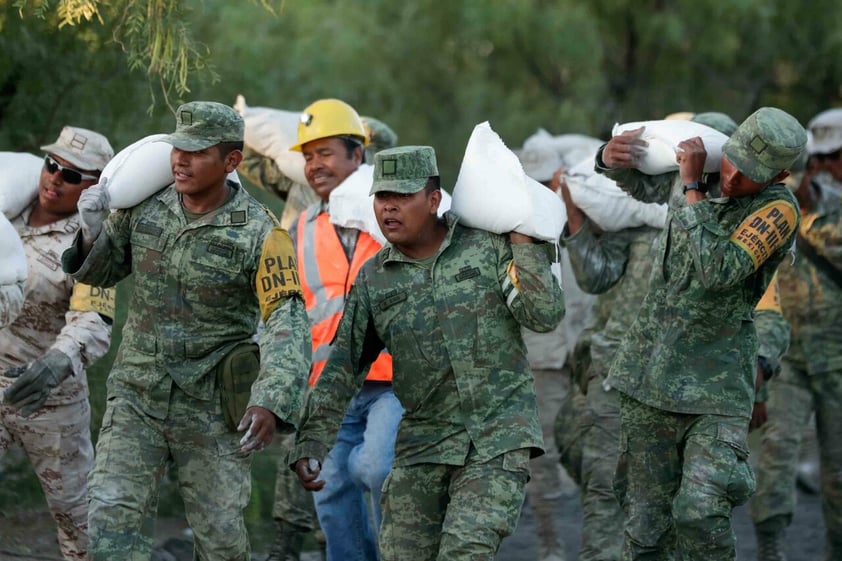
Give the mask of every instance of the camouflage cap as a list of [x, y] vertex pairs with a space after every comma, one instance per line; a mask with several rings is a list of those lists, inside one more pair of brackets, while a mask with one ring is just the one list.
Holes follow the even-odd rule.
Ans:
[[423, 189], [429, 178], [439, 175], [434, 148], [427, 146], [403, 146], [380, 151], [375, 155], [374, 164], [374, 177], [370, 194], [385, 191], [407, 194], [415, 193]]
[[827, 154], [832, 153], [842, 148], [842, 109], [838, 108], [823, 111], [812, 118], [808, 124], [808, 150], [810, 155], [819, 154]]
[[557, 170], [563, 166], [563, 161], [561, 156], [558, 151], [548, 143], [531, 143], [525, 147], [518, 153], [518, 157], [526, 175], [538, 182], [543, 182], [550, 181]]
[[83, 128], [71, 126], [64, 126], [57, 140], [53, 143], [40, 148], [46, 152], [58, 156], [82, 170], [92, 171], [96, 170], [101, 171], [114, 155], [113, 149], [106, 137], [96, 132]]
[[790, 168], [800, 155], [806, 144], [806, 132], [799, 122], [786, 112], [774, 107], [763, 107], [751, 114], [738, 128], [723, 146], [723, 155], [742, 173], [756, 183], [766, 184], [779, 173]]
[[223, 142], [233, 142], [244, 141], [244, 122], [241, 116], [232, 108], [221, 103], [202, 101], [195, 101], [180, 105], [176, 113], [176, 129], [174, 133], [167, 136], [162, 140], [181, 150], [192, 152], [202, 150]]
[[385, 149], [391, 148], [397, 145], [398, 138], [395, 132], [385, 123], [375, 118], [367, 116], [361, 116], [360, 118], [363, 124], [369, 139], [369, 143], [365, 149], [367, 162], [372, 162], [376, 153]]
[[730, 137], [735, 132], [738, 127], [737, 123], [727, 114], [719, 112], [702, 112], [694, 115], [690, 120], [694, 122], [708, 126]]

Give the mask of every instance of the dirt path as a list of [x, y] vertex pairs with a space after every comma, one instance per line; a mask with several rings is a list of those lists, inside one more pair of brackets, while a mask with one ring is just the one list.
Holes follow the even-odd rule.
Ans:
[[[0, 561], [33, 561], [52, 560], [61, 561], [55, 539], [55, 527], [46, 511], [30, 511], [0, 512]], [[819, 496], [799, 493], [796, 515], [787, 535], [787, 551], [790, 561], [817, 561], [820, 557], [824, 533]], [[497, 561], [536, 561], [534, 519], [527, 505], [515, 533], [503, 542]], [[578, 493], [560, 498], [556, 512], [558, 528], [567, 545], [568, 561], [576, 561], [581, 527]], [[735, 514], [735, 526], [738, 539], [738, 561], [755, 561], [755, 543], [752, 526], [745, 509], [740, 507]], [[161, 520], [159, 524], [159, 536], [161, 540], [183, 535], [184, 523], [179, 520]], [[310, 552], [302, 561], [318, 561], [318, 556]], [[259, 543], [268, 543], [271, 539], [267, 536], [256, 536]], [[253, 556], [256, 561], [262, 561], [264, 554], [259, 551]], [[189, 548], [185, 560], [190, 561]], [[172, 557], [177, 561], [181, 559], [182, 555]]]

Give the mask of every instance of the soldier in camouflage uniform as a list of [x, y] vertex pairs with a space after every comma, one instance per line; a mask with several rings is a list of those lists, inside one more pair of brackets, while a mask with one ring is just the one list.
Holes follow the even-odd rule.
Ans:
[[[577, 432], [581, 433], [582, 445], [581, 474], [583, 523], [580, 559], [584, 561], [621, 559], [623, 536], [617, 529], [625, 523], [622, 509], [613, 491], [613, 479], [619, 453], [620, 428], [620, 407], [618, 393], [606, 380], [610, 366], [616, 352], [635, 319], [648, 288], [653, 262], [653, 244], [662, 229], [645, 226], [603, 233], [573, 202], [564, 184], [563, 197], [567, 208], [568, 222], [563, 239], [571, 257], [572, 268], [584, 289], [600, 295], [596, 305], [595, 321], [588, 329], [589, 335], [578, 352], [587, 354], [584, 376], [578, 381], [587, 399], [578, 420]], [[770, 361], [779, 359], [787, 344], [788, 327], [780, 314], [766, 308], [765, 304], [756, 310], [756, 321], [769, 327], [758, 328], [762, 356], [769, 356]], [[673, 184], [681, 180], [677, 171], [651, 177], [629, 167], [610, 167], [613, 161], [606, 161], [604, 166], [597, 164], [596, 170], [632, 191], [644, 185], [662, 185], [666, 197]], [[729, 135], [738, 127], [729, 116], [719, 113], [699, 113], [693, 119]], [[718, 177], [711, 174], [707, 179], [713, 197], [719, 194]], [[616, 137], [607, 144], [623, 142], [624, 138]], [[612, 150], [606, 146], [602, 150], [603, 157]]]
[[[707, 153], [699, 137], [680, 142], [677, 157], [683, 194], [672, 193], [666, 226], [657, 240], [651, 282], [636, 319], [615, 355], [606, 383], [620, 392], [622, 434], [615, 487], [626, 514], [623, 559], [668, 559], [677, 551], [684, 561], [735, 559], [735, 541], [731, 523], [732, 509], [746, 500], [754, 490], [754, 477], [748, 462], [747, 435], [754, 408], [756, 390], [757, 338], [753, 322], [755, 309], [790, 247], [800, 218], [795, 199], [781, 182], [803, 149], [807, 137], [798, 121], [777, 108], [762, 108], [747, 118], [724, 145], [721, 167], [720, 197], [707, 199], [701, 178]], [[608, 146], [597, 155], [597, 164], [633, 168], [644, 140]], [[664, 201], [674, 186], [622, 186], [635, 197], [648, 202]]]
[[350, 399], [364, 380], [366, 368], [385, 346], [393, 354], [395, 391], [406, 411], [398, 430], [394, 466], [383, 487], [383, 520], [380, 532], [380, 549], [383, 560], [492, 560], [503, 538], [513, 531], [519, 516], [529, 474], [528, 459], [543, 452], [535, 395], [520, 330], [522, 326], [544, 333], [556, 327], [564, 313], [563, 295], [550, 270], [550, 247], [521, 234], [500, 235], [461, 226], [453, 214], [437, 217], [441, 194], [434, 150], [430, 147], [399, 147], [376, 154], [373, 192], [378, 222], [389, 243], [363, 266], [349, 295], [332, 354], [318, 384], [310, 394], [291, 462], [306, 489], [321, 489], [319, 461], [324, 458]]
[[[195, 558], [204, 561], [248, 561], [251, 556], [242, 513], [250, 497], [250, 466], [252, 454], [271, 442], [275, 430], [290, 431], [297, 422], [310, 362], [309, 333], [291, 241], [268, 211], [226, 177], [240, 162], [244, 122], [231, 108], [215, 102], [191, 102], [178, 107], [176, 131], [164, 139], [173, 146], [171, 160], [175, 182], [135, 207], [116, 211], [107, 217], [108, 193], [101, 183], [80, 198], [81, 232], [62, 256], [63, 267], [76, 279], [107, 287], [132, 274], [135, 282], [121, 345], [108, 380], [108, 399], [89, 488], [90, 549], [92, 560], [149, 560], [159, 482], [167, 465], [174, 463], [179, 490], [195, 540]], [[264, 326], [259, 335], [259, 354], [252, 340], [260, 320]]]
[[820, 481], [826, 536], [824, 560], [842, 559], [842, 448], [838, 436], [842, 430], [842, 278], [842, 262], [839, 249], [842, 244], [842, 204], [839, 193], [821, 179], [824, 171], [837, 180], [842, 180], [842, 110], [835, 109], [818, 114], [808, 126], [808, 149], [810, 156], [796, 193], [803, 215], [797, 242], [797, 256], [794, 262], [786, 260], [779, 269], [781, 307], [792, 327], [792, 345], [784, 359], [781, 374], [769, 384], [768, 423], [763, 429], [757, 473], [757, 492], [748, 506], [758, 536], [758, 561], [784, 561], [784, 531], [791, 521], [795, 507], [795, 480], [804, 427], [815, 411], [821, 470]]
[[14, 444], [22, 446], [39, 479], [52, 515], [58, 525], [58, 539], [63, 558], [70, 560], [86, 559], [88, 538], [86, 482], [93, 465], [93, 449], [90, 436], [90, 410], [85, 369], [107, 352], [110, 342], [115, 292], [77, 283], [61, 270], [60, 254], [70, 243], [80, 226], [76, 205], [81, 193], [97, 182], [99, 173], [114, 154], [107, 138], [84, 128], [65, 126], [55, 143], [40, 147], [48, 153], [40, 175], [38, 196], [12, 223], [22, 239], [29, 268], [22, 311], [15, 321], [0, 330], [0, 368], [5, 374], [0, 380], [0, 390], [4, 390], [4, 403], [0, 403], [0, 457]]

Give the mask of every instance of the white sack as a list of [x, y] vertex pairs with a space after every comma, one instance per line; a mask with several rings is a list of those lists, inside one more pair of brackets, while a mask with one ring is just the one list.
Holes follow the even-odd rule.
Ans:
[[565, 173], [564, 178], [574, 203], [581, 210], [604, 231], [613, 232], [646, 225], [663, 229], [668, 209], [667, 204], [645, 203], [634, 198], [618, 187], [614, 181], [607, 177], [594, 171], [595, 151], [591, 156], [583, 160]]
[[[363, 164], [329, 194], [330, 212], [330, 222], [341, 227], [354, 228], [368, 233], [383, 245], [386, 241], [377, 221], [373, 204], [374, 196], [369, 194], [372, 186], [373, 178], [373, 165]], [[442, 199], [438, 211], [439, 217], [451, 208], [451, 196], [442, 189]]]
[[514, 231], [549, 242], [557, 243], [566, 220], [565, 208], [560, 198], [546, 187], [526, 176], [517, 157], [491, 128], [487, 121], [475, 127], [469, 140], [453, 194], [452, 209], [466, 226], [482, 229], [500, 234]]
[[[108, 179], [107, 186], [111, 198], [110, 205], [111, 209], [131, 208], [153, 195], [174, 181], [170, 157], [172, 145], [161, 140], [169, 135], [161, 134], [153, 134], [139, 140], [120, 151], [111, 159], [102, 172], [101, 177]], [[228, 179], [242, 184], [235, 169], [228, 175]]]
[[4, 170], [0, 176], [0, 210], [10, 220], [16, 217], [37, 197], [41, 170], [43, 166], [43, 159], [28, 153], [0, 152], [0, 169]]
[[16, 230], [5, 216], [0, 213], [0, 285], [7, 285], [25, 281], [27, 277], [27, 260], [23, 244]]
[[234, 108], [243, 117], [245, 124], [245, 143], [259, 153], [274, 160], [283, 174], [290, 179], [303, 185], [307, 185], [304, 169], [305, 162], [303, 156], [300, 152], [292, 152], [289, 148], [297, 143], [297, 132], [301, 111], [288, 111], [262, 107], [248, 107], [243, 95], [238, 95]]
[[641, 138], [649, 143], [646, 154], [638, 164], [637, 169], [648, 175], [656, 175], [680, 169], [675, 157], [678, 150], [678, 144], [683, 141], [698, 136], [702, 138], [707, 154], [704, 171], [708, 173], [719, 172], [723, 145], [728, 139], [726, 135], [712, 128], [702, 124], [684, 120], [658, 120], [654, 121], [633, 122], [615, 125], [612, 131], [612, 136], [616, 136], [623, 132], [644, 127]]
[[109, 162], [101, 173], [101, 178], [108, 179], [107, 186], [111, 198], [110, 205], [112, 209], [131, 208], [173, 182], [170, 160], [171, 145], [160, 140], [168, 136], [164, 134], [153, 134], [137, 141], [117, 153]]
[[543, 128], [539, 128], [534, 134], [526, 139], [523, 144], [523, 148], [526, 149], [534, 145], [543, 145], [552, 146], [561, 157], [563, 165], [568, 168], [575, 165], [590, 155], [594, 154], [601, 145], [605, 143], [603, 140], [580, 134], [572, 134], [552, 135]]

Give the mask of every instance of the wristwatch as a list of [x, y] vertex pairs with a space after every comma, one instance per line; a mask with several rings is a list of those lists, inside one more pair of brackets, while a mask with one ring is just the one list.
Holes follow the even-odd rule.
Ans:
[[694, 190], [698, 191], [703, 194], [706, 194], [709, 190], [707, 185], [703, 182], [699, 181], [696, 181], [683, 185], [682, 191], [683, 195], [687, 193], [687, 191]]

